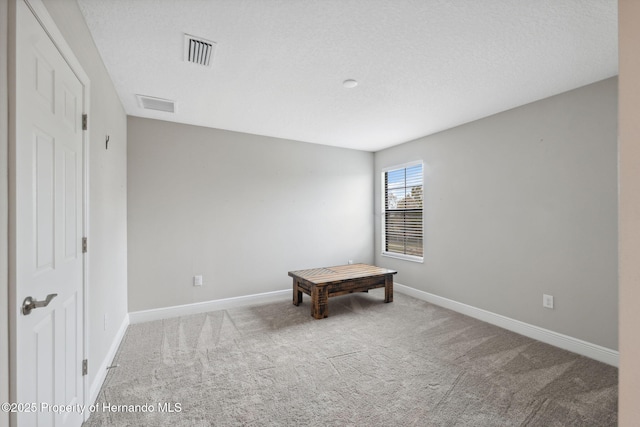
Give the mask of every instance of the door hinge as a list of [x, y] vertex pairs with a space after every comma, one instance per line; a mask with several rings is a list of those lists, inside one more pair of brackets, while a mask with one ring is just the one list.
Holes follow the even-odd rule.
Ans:
[[87, 253], [88, 249], [88, 244], [87, 237], [83, 237], [82, 240], [82, 253]]
[[88, 116], [87, 114], [83, 114], [82, 117], [82, 130], [87, 130], [88, 122]]
[[88, 374], [88, 360], [86, 359], [85, 358], [82, 362], [82, 375], [85, 376]]

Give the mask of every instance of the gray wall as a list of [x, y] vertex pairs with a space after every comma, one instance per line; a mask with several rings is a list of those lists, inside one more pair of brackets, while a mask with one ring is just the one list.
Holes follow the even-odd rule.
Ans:
[[[375, 260], [377, 264], [398, 270], [397, 282], [424, 291], [613, 349], [617, 348], [617, 80], [613, 78], [375, 153]], [[423, 264], [381, 257], [380, 194], [381, 168], [422, 159], [425, 165], [425, 260]], [[555, 296], [555, 310], [542, 308], [542, 293]]]
[[[286, 275], [289, 270], [344, 264], [349, 260], [371, 263], [373, 259], [373, 153], [364, 152], [139, 118], [128, 117], [128, 136], [129, 311], [136, 311], [288, 289], [291, 279]], [[192, 281], [195, 274], [204, 276], [204, 286], [194, 288]]]
[[[96, 376], [96, 370], [104, 360], [127, 313], [127, 274], [126, 169], [126, 116], [110, 78], [97, 51], [83, 17], [76, 2], [67, 0], [49, 0], [44, 2], [50, 14], [91, 80], [91, 111], [89, 120], [90, 142], [89, 275], [89, 329], [90, 341], [89, 366], [90, 384]], [[105, 150], [105, 137], [110, 134], [109, 150]], [[103, 327], [105, 314], [107, 318], [107, 328]]]

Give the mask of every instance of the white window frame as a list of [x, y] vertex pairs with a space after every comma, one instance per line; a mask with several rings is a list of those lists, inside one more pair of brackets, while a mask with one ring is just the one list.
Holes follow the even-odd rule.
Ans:
[[[387, 257], [410, 261], [414, 262], [423, 263], [425, 250], [424, 245], [425, 228], [424, 201], [424, 193], [425, 184], [424, 179], [425, 173], [424, 162], [420, 160], [383, 168], [381, 174], [381, 206], [382, 210], [381, 219], [381, 223], [382, 227], [381, 232], [381, 255]], [[419, 256], [404, 254], [393, 252], [388, 252], [385, 250], [386, 244], [386, 216], [385, 193], [385, 174], [390, 171], [409, 168], [420, 164], [422, 168], [422, 182], [423, 194], [422, 217], [422, 229], [423, 245], [422, 250], [423, 256]]]

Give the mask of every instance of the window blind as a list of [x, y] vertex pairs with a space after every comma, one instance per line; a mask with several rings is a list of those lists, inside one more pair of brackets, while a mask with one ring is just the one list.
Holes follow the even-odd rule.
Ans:
[[395, 169], [384, 172], [384, 252], [423, 258], [423, 178], [422, 163], [408, 167]]

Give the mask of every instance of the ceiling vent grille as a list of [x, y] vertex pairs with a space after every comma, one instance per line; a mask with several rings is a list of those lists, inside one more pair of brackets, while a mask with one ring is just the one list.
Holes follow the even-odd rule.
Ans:
[[185, 34], [184, 59], [187, 62], [209, 67], [211, 67], [212, 58], [213, 58], [216, 46], [216, 43], [211, 41]]
[[175, 101], [159, 98], [152, 97], [143, 95], [135, 95], [137, 96], [140, 107], [146, 109], [159, 111], [173, 113], [175, 112]]

